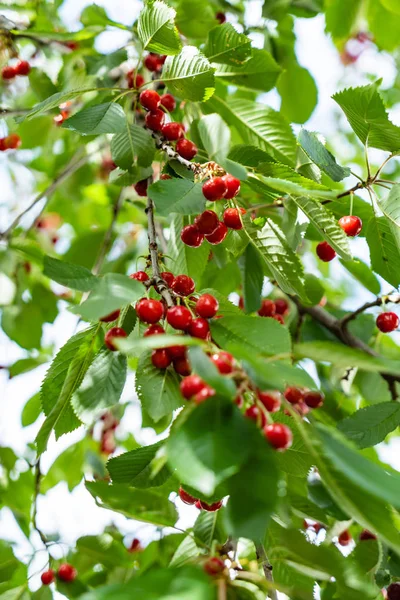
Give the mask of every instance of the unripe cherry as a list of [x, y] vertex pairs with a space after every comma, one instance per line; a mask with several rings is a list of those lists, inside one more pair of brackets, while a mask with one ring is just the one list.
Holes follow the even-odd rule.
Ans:
[[228, 233], [228, 229], [224, 223], [220, 221], [217, 227], [214, 231], [214, 232], [208, 235], [205, 235], [205, 239], [211, 244], [213, 245], [217, 245], [223, 242], [226, 237]]
[[333, 260], [336, 256], [336, 253], [334, 249], [325, 241], [323, 241], [318, 244], [316, 248], [316, 252], [318, 257], [324, 262], [329, 262]]
[[206, 385], [204, 381], [197, 375], [193, 374], [186, 377], [180, 382], [180, 390], [182, 394], [185, 399], [189, 399], [202, 390]]
[[324, 395], [322, 392], [316, 391], [308, 391], [306, 392], [305, 392], [302, 399], [305, 404], [310, 408], [314, 408], [314, 409], [319, 407], [323, 405], [324, 399]]
[[191, 373], [191, 366], [189, 361], [186, 357], [182, 357], [180, 358], [174, 359], [173, 364], [175, 371], [180, 375], [184, 377], [189, 376]]
[[203, 194], [207, 200], [212, 201], [222, 200], [227, 192], [227, 187], [222, 177], [212, 177], [203, 184], [202, 189]]
[[220, 574], [225, 570], [225, 566], [224, 562], [221, 558], [217, 557], [211, 557], [205, 562], [203, 566], [204, 570], [207, 574], [211, 576], [215, 576]]
[[264, 413], [263, 412], [257, 405], [253, 404], [246, 409], [245, 413], [244, 413], [246, 417], [254, 421], [258, 426], [263, 427], [266, 425], [267, 421]]
[[114, 321], [119, 317], [120, 313], [120, 309], [116, 309], [118, 310], [112, 312], [105, 316], [99, 319], [99, 321], [104, 322], [110, 322]]
[[162, 303], [159, 300], [143, 298], [136, 303], [136, 312], [140, 321], [150, 324], [157, 323], [162, 317], [164, 313], [164, 308]]
[[181, 306], [175, 306], [167, 309], [167, 321], [174, 329], [183, 330], [187, 330], [189, 326], [192, 321], [192, 317], [191, 313], [187, 307]]
[[69, 582], [73, 581], [76, 577], [77, 576], [77, 572], [75, 568], [71, 565], [68, 563], [62, 563], [58, 569], [58, 570], [57, 574], [59, 578], [60, 579], [65, 582]]
[[219, 224], [219, 220], [217, 215], [214, 211], [210, 210], [206, 210], [195, 218], [194, 223], [198, 230], [202, 233], [206, 235], [212, 234], [217, 228]]
[[174, 97], [170, 94], [166, 93], [168, 94], [163, 94], [161, 97], [161, 104], [168, 112], [172, 112], [174, 111], [176, 107], [176, 103]]
[[41, 580], [44, 586], [45, 585], [49, 585], [54, 582], [55, 578], [55, 571], [52, 569], [48, 569], [48, 570], [42, 573], [41, 576]]
[[178, 140], [183, 137], [183, 130], [181, 124], [176, 122], [170, 122], [165, 124], [164, 124], [161, 130], [162, 135], [169, 141], [174, 141]]
[[178, 492], [180, 498], [185, 504], [190, 505], [196, 504], [195, 503], [197, 499], [195, 498], [183, 489], [181, 485]]
[[142, 106], [146, 109], [153, 112], [157, 110], [161, 102], [161, 99], [158, 93], [155, 90], [147, 89], [141, 92], [139, 97], [139, 101]]
[[281, 396], [280, 392], [276, 391], [264, 391], [258, 390], [257, 395], [260, 402], [261, 402], [268, 412], [274, 413], [279, 411], [281, 406]]
[[188, 333], [192, 336], [201, 339], [205, 339], [209, 338], [210, 328], [207, 320], [201, 317], [193, 319], [188, 329]]
[[179, 139], [176, 145], [176, 150], [179, 155], [183, 158], [187, 160], [191, 160], [197, 153], [197, 148], [195, 144], [191, 141], [187, 139]]
[[210, 294], [202, 294], [196, 302], [195, 306], [195, 310], [198, 316], [205, 318], [211, 318], [215, 316], [219, 308], [219, 304], [216, 298]]
[[156, 109], [155, 111], [147, 113], [145, 119], [145, 126], [154, 131], [161, 131], [163, 125], [165, 120], [165, 114], [161, 109]]
[[30, 73], [31, 67], [28, 61], [27, 61], [21, 60], [23, 61], [19, 61], [15, 67], [16, 76], [17, 75], [22, 76], [26, 76]]
[[204, 234], [202, 234], [194, 224], [192, 225], [188, 225], [184, 227], [181, 231], [180, 236], [183, 243], [188, 246], [193, 247], [199, 247], [203, 243], [204, 239]]
[[296, 404], [302, 401], [304, 396], [304, 391], [301, 389], [297, 387], [291, 386], [292, 387], [287, 387], [284, 393], [284, 396], [287, 401], [291, 404]]
[[194, 280], [190, 277], [186, 275], [179, 275], [175, 277], [171, 287], [174, 292], [182, 296], [188, 296], [194, 292], [195, 288], [195, 284]]
[[136, 192], [139, 196], [143, 197], [147, 196], [148, 180], [149, 179], [145, 179], [140, 181], [133, 185]]
[[119, 349], [115, 346], [114, 341], [117, 338], [126, 338], [127, 334], [123, 328], [119, 327], [112, 327], [111, 329], [107, 331], [104, 338], [104, 342], [107, 348], [112, 351], [116, 351]]
[[143, 283], [144, 282], [149, 280], [149, 277], [147, 273], [143, 271], [138, 271], [128, 276], [130, 277], [130, 278], [138, 281]]
[[385, 333], [391, 332], [398, 328], [399, 324], [399, 318], [396, 313], [392, 312], [384, 312], [379, 315], [376, 319], [376, 324], [379, 330]]
[[289, 448], [292, 444], [293, 437], [290, 428], [283, 424], [278, 423], [274, 423], [264, 427], [264, 434], [269, 443], [278, 451], [283, 451]]
[[161, 348], [163, 349], [157, 349], [152, 352], [151, 359], [152, 363], [156, 368], [161, 369], [165, 369], [171, 364], [172, 360], [168, 353], [167, 349]]
[[274, 301], [273, 301], [269, 299], [264, 299], [262, 302], [260, 309], [258, 310], [258, 314], [263, 317], [271, 317], [275, 315], [276, 309]]
[[240, 209], [234, 208], [227, 208], [223, 214], [223, 221], [226, 226], [231, 229], [235, 230], [239, 230], [243, 228], [243, 224], [241, 218], [241, 214], [245, 214], [245, 209], [241, 208]]
[[362, 227], [362, 220], [358, 216], [352, 215], [344, 216], [339, 219], [339, 224], [342, 229], [346, 234], [346, 235], [350, 237], [354, 237], [358, 235], [361, 231]]
[[162, 272], [161, 275], [162, 279], [165, 281], [169, 288], [170, 287], [171, 287], [175, 277], [174, 276], [171, 272]]
[[338, 540], [339, 545], [344, 546], [346, 546], [350, 544], [352, 540], [352, 537], [349, 531], [347, 530], [345, 530], [339, 535]]
[[151, 324], [145, 331], [143, 335], [144, 337], [148, 337], [154, 335], [161, 335], [165, 333], [164, 329], [161, 325], [157, 324]]
[[223, 351], [212, 355], [211, 358], [212, 361], [218, 370], [222, 374], [228, 374], [232, 373], [234, 365], [234, 357], [230, 353]]
[[158, 55], [151, 53], [145, 57], [145, 58], [143, 62], [144, 65], [149, 71], [154, 72], [160, 70], [161, 64]]
[[227, 189], [227, 191], [225, 195], [225, 199], [233, 199], [239, 193], [240, 189], [240, 182], [241, 181], [229, 174], [226, 175], [222, 177]]

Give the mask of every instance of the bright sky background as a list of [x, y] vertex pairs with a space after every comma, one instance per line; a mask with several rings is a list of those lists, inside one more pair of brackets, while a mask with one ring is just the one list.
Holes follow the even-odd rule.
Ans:
[[[351, 85], [366, 83], [366, 72], [383, 78], [384, 87], [392, 84], [396, 73], [393, 59], [388, 55], [380, 54], [372, 47], [364, 52], [356, 65], [344, 68], [339, 60], [337, 51], [324, 33], [324, 22], [322, 16], [310, 20], [302, 19], [297, 21], [298, 44], [297, 49], [299, 62], [310, 70], [317, 82], [320, 96], [318, 106], [307, 125], [308, 129], [321, 132], [334, 144], [338, 142], [332, 117], [334, 106], [331, 96], [338, 89]], [[111, 520], [126, 534], [128, 539], [137, 536], [145, 542], [154, 536], [154, 527], [139, 523], [97, 507], [92, 498], [81, 484], [69, 495], [66, 485], [61, 483], [50, 491], [45, 498], [40, 497], [38, 524], [46, 533], [58, 530], [64, 542], [72, 545], [80, 535], [100, 533]], [[32, 372], [8, 380], [4, 371], [0, 371], [0, 445], [12, 447], [17, 453], [23, 452], [27, 442], [32, 442], [39, 428], [39, 422], [23, 430], [20, 424], [20, 414], [25, 403], [39, 388], [48, 365], [44, 365]], [[78, 320], [64, 308], [54, 325], [44, 325], [44, 342], [60, 348], [74, 332]], [[140, 3], [135, 0], [97, 0], [97, 4], [104, 6], [111, 18], [130, 25], [136, 17], [140, 9]], [[31, 548], [15, 523], [9, 511], [3, 509], [0, 513], [0, 529], [3, 537], [17, 542], [17, 553], [21, 557], [31, 553]], [[53, 438], [43, 459], [43, 468], [45, 472], [59, 453], [83, 436], [83, 428], [62, 438], [56, 443]], [[134, 433], [140, 443], [151, 443], [153, 439], [151, 429], [138, 435], [139, 409], [132, 406], [126, 413], [120, 430]], [[85, 0], [66, 0], [61, 9], [62, 15], [68, 27], [76, 30], [79, 26], [79, 16], [83, 8], [92, 2]], [[24, 352], [0, 332], [0, 365], [7, 365], [24, 356]], [[120, 47], [128, 36], [119, 30], [99, 35], [97, 46], [104, 53]], [[2, 194], [5, 201], [14, 204], [15, 192], [4, 169], [4, 162], [8, 158], [3, 154], [0, 158], [0, 174], [3, 184]], [[254, 24], [258, 24], [261, 14], [261, 1], [251, 0], [248, 4], [248, 14]], [[185, 507], [179, 526], [184, 527], [191, 524], [197, 513], [196, 509]], [[396, 448], [392, 445], [382, 448], [382, 457], [395, 466], [393, 460]], [[356, 254], [365, 260], [368, 256], [368, 250], [363, 240], [356, 240]], [[261, 97], [275, 108], [279, 108], [279, 98], [275, 91]], [[134, 396], [133, 377], [129, 377], [123, 400], [132, 400]], [[33, 563], [31, 572], [41, 571], [45, 561], [45, 555], [40, 553]], [[29, 179], [24, 185], [25, 194], [21, 196], [29, 203]], [[355, 300], [349, 301], [358, 305], [362, 288], [356, 287]], [[6, 284], [0, 280], [0, 298], [7, 292]], [[0, 205], [0, 223], [6, 216]], [[363, 290], [362, 302], [370, 296]], [[342, 274], [342, 268], [338, 263], [336, 270]], [[34, 586], [39, 585], [37, 576], [33, 581]], [[391, 118], [398, 121], [396, 113]], [[34, 545], [41, 547], [38, 539]], [[255, 43], [261, 42], [255, 35]], [[184, 507], [179, 500], [179, 508]]]

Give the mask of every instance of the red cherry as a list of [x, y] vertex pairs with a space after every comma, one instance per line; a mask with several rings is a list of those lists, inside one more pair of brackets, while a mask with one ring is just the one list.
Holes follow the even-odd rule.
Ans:
[[167, 309], [167, 322], [175, 329], [183, 330], [187, 330], [190, 325], [192, 321], [192, 317], [191, 313], [187, 307], [181, 306], [175, 306]]
[[258, 425], [262, 427], [266, 425], [267, 421], [265, 416], [263, 412], [258, 406], [254, 404], [247, 408], [244, 414], [248, 418], [254, 421]]
[[223, 216], [223, 221], [228, 228], [235, 230], [239, 230], [243, 228], [243, 224], [241, 218], [241, 214], [244, 214], [246, 212], [244, 208], [239, 209], [235, 208], [229, 208], [224, 211]]
[[196, 508], [200, 510], [202, 509], [200, 500], [198, 500], [200, 499], [196, 500], [195, 505]]
[[181, 485], [178, 492], [179, 495], [181, 500], [186, 504], [191, 505], [195, 504], [196, 500], [196, 498], [195, 498], [183, 489]]
[[278, 412], [281, 406], [281, 394], [276, 391], [262, 391], [258, 390], [257, 395], [260, 401], [267, 410], [269, 412], [273, 413]]
[[130, 278], [138, 281], [143, 283], [144, 282], [149, 280], [149, 277], [147, 273], [143, 271], [139, 271], [129, 275]]
[[352, 540], [352, 537], [349, 531], [345, 530], [339, 535], [338, 540], [339, 545], [344, 546], [345, 546], [349, 545]]
[[212, 362], [214, 363], [218, 370], [222, 374], [228, 374], [232, 373], [234, 365], [234, 358], [229, 352], [222, 351], [217, 354], [213, 354], [211, 357]]
[[4, 66], [2, 70], [2, 76], [3, 80], [9, 80], [13, 79], [16, 75], [16, 71], [14, 67], [10, 66]]
[[175, 371], [180, 375], [184, 377], [189, 376], [191, 373], [191, 367], [189, 362], [187, 358], [183, 357], [181, 358], [174, 359], [173, 363]]
[[164, 313], [164, 309], [163, 305], [160, 301], [152, 299], [143, 298], [136, 303], [136, 312], [140, 321], [150, 324], [156, 323], [160, 320]]
[[107, 430], [105, 431], [104, 431], [101, 438], [100, 451], [104, 454], [109, 455], [114, 453], [116, 449], [116, 446], [114, 434], [112, 430]]
[[183, 243], [188, 246], [193, 247], [198, 247], [202, 244], [204, 240], [204, 236], [198, 229], [195, 225], [186, 225], [181, 231], [180, 237]]
[[209, 325], [207, 320], [201, 317], [193, 319], [189, 327], [188, 332], [191, 336], [201, 339], [207, 339], [209, 335], [210, 329]]
[[28, 61], [27, 61], [21, 60], [23, 61], [19, 61], [15, 67], [15, 71], [16, 75], [22, 76], [26, 76], [30, 73], [31, 67]]
[[205, 572], [209, 575], [211, 576], [215, 576], [221, 574], [225, 569], [225, 565], [222, 559], [217, 557], [211, 557], [205, 562], [203, 567]]
[[127, 333], [120, 327], [112, 327], [111, 329], [107, 331], [104, 338], [104, 342], [107, 348], [112, 351], [116, 351], [119, 349], [115, 346], [114, 342], [114, 338], [125, 338], [127, 337]]
[[217, 228], [219, 224], [219, 220], [217, 215], [214, 211], [210, 210], [206, 210], [195, 218], [194, 223], [197, 228], [201, 233], [206, 234], [210, 234], [214, 232]]
[[141, 543], [139, 539], [138, 538], [134, 538], [131, 543], [130, 548], [129, 546], [128, 552], [132, 553], [141, 551], [142, 549]]
[[222, 507], [223, 503], [222, 500], [216, 502], [211, 504], [209, 504], [204, 501], [201, 501], [200, 499], [200, 504], [202, 509], [207, 511], [210, 512], [214, 512], [218, 510]]
[[197, 148], [195, 144], [191, 141], [187, 139], [179, 139], [176, 145], [176, 150], [179, 155], [183, 158], [187, 160], [191, 160], [197, 153]]
[[18, 134], [12, 133], [7, 136], [4, 140], [5, 148], [8, 149], [16, 149], [20, 147], [22, 142], [20, 137]]
[[146, 114], [145, 121], [146, 127], [154, 131], [161, 131], [165, 118], [165, 114], [161, 109], [157, 109], [153, 112], [149, 112]]
[[171, 287], [174, 280], [175, 279], [173, 274], [170, 272], [162, 272], [161, 275], [162, 279], [165, 281], [169, 288], [170, 287]]
[[385, 312], [378, 315], [376, 320], [376, 324], [379, 330], [385, 333], [391, 332], [398, 328], [399, 324], [399, 318], [396, 313], [392, 312]]
[[205, 236], [205, 238], [209, 243], [213, 245], [217, 245], [223, 242], [226, 237], [228, 233], [228, 229], [224, 223], [220, 221], [217, 227], [214, 232], [210, 234]]
[[182, 296], [188, 296], [193, 293], [195, 288], [195, 284], [194, 280], [190, 277], [186, 275], [179, 275], [175, 277], [175, 278], [171, 286], [172, 290], [176, 293]]
[[283, 424], [277, 423], [272, 424], [268, 425], [264, 428], [264, 434], [269, 443], [277, 450], [282, 451], [288, 449], [292, 444], [292, 433], [289, 427]]
[[284, 325], [285, 323], [284, 319], [281, 314], [276, 314], [271, 317], [280, 323], [280, 324]]
[[288, 312], [289, 308], [288, 302], [283, 298], [278, 298], [274, 301], [275, 303], [275, 312], [280, 315], [284, 315]]
[[377, 539], [377, 536], [368, 530], [365, 529], [360, 533], [359, 538], [360, 541], [375, 540]]
[[161, 104], [168, 112], [172, 112], [174, 111], [176, 107], [176, 103], [174, 97], [170, 94], [166, 93], [161, 96]]
[[340, 226], [347, 236], [354, 237], [358, 235], [361, 231], [362, 227], [362, 221], [359, 217], [354, 215], [344, 216], [340, 218], [338, 222]]
[[172, 360], [168, 353], [167, 349], [161, 348], [163, 349], [157, 349], [153, 351], [151, 357], [152, 363], [156, 368], [161, 369], [165, 369], [171, 364]]
[[222, 24], [226, 21], [226, 17], [225, 13], [221, 12], [217, 12], [215, 16], [217, 20], [218, 20], [220, 24]]
[[306, 392], [305, 392], [302, 399], [303, 401], [308, 407], [312, 408], [316, 408], [321, 407], [324, 401], [324, 394], [318, 391], [308, 391]]
[[271, 317], [275, 315], [276, 309], [274, 301], [273, 301], [269, 299], [264, 299], [262, 302], [260, 309], [258, 310], [258, 314], [263, 317]]
[[387, 599], [390, 600], [400, 600], [400, 582], [394, 582], [389, 585], [386, 591], [387, 593]]
[[99, 319], [102, 322], [110, 322], [114, 321], [118, 318], [120, 314], [120, 310], [118, 308], [117, 310]]
[[161, 132], [166, 139], [170, 141], [174, 141], [178, 140], [183, 137], [183, 130], [181, 124], [176, 122], [170, 122], [163, 125]]
[[203, 184], [202, 189], [203, 194], [207, 200], [212, 201], [222, 200], [227, 192], [227, 187], [224, 181], [221, 177], [213, 177], [208, 180]]
[[206, 384], [205, 387], [196, 394], [195, 395], [193, 399], [196, 404], [200, 404], [215, 395], [215, 390]]
[[45, 585], [50, 585], [55, 579], [55, 571], [52, 569], [48, 569], [48, 570], [42, 573], [41, 576], [41, 580], [44, 586]]
[[146, 109], [153, 112], [157, 110], [161, 102], [161, 99], [158, 93], [155, 90], [147, 89], [141, 92], [139, 97], [139, 101], [142, 106]]
[[61, 114], [57, 115], [53, 118], [53, 120], [54, 124], [57, 126], [61, 126], [65, 119], [65, 116]]
[[316, 248], [316, 252], [318, 257], [324, 262], [329, 262], [333, 260], [335, 258], [336, 254], [335, 250], [325, 241], [323, 241], [318, 244]]
[[225, 195], [225, 199], [231, 199], [235, 197], [239, 193], [240, 189], [240, 182], [241, 181], [229, 174], [226, 175], [222, 177], [222, 178], [225, 183], [227, 190], [226, 194]]
[[148, 337], [154, 335], [161, 335], [165, 333], [164, 329], [161, 325], [157, 324], [151, 324], [145, 331], [143, 335], [144, 337]]
[[76, 577], [77, 576], [77, 572], [75, 568], [71, 565], [67, 563], [64, 563], [59, 566], [58, 571], [58, 576], [62, 581], [69, 582], [73, 581]]
[[160, 70], [160, 63], [158, 55], [151, 53], [145, 57], [145, 58], [143, 62], [144, 65], [149, 71], [154, 72]]
[[[145, 81], [144, 77], [140, 74], [135, 73], [132, 69], [126, 75], [128, 86], [129, 88], [133, 88], [137, 89], [144, 85]], [[152, 90], [146, 90], [149, 91], [154, 91]], [[145, 108], [149, 108], [147, 107], [145, 106]], [[158, 106], [157, 104], [156, 109]]]
[[201, 317], [206, 318], [211, 318], [215, 316], [219, 308], [219, 304], [216, 298], [209, 294], [204, 294], [199, 297], [196, 303], [195, 308], [196, 313]]
[[204, 381], [197, 375], [193, 374], [186, 377], [180, 382], [180, 390], [182, 394], [185, 399], [189, 399], [202, 390], [206, 385]]
[[138, 182], [134, 185], [134, 188], [137, 194], [142, 197], [147, 196], [148, 180], [149, 179], [145, 179]]
[[172, 346], [168, 347], [168, 352], [172, 359], [174, 360], [180, 358], [182, 358], [186, 356], [186, 346], [178, 345], [174, 345], [176, 346]]
[[287, 401], [292, 404], [296, 404], [302, 401], [303, 401], [304, 394], [303, 390], [297, 387], [287, 387], [284, 393], [284, 396]]
[[65, 46], [71, 50], [74, 51], [78, 49], [80, 47], [78, 42], [74, 41], [67, 41], [66, 43], [65, 41]]

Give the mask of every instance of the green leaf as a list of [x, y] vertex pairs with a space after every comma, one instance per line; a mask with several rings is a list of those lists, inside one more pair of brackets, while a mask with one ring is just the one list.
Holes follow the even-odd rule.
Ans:
[[131, 171], [135, 161], [135, 156], [139, 165], [145, 167], [150, 166], [154, 158], [155, 150], [155, 146], [154, 141], [150, 134], [143, 128], [125, 121], [125, 125], [124, 129], [121, 133], [117, 133], [112, 139], [111, 146], [112, 160], [122, 169]]
[[343, 433], [360, 448], [365, 448], [373, 446], [385, 440], [386, 436], [400, 425], [400, 404], [392, 401], [381, 403], [366, 407], [355, 412], [354, 414], [338, 423], [338, 429]]
[[222, 544], [226, 539], [226, 534], [224, 537], [224, 532], [221, 526], [221, 511], [211, 512], [201, 511], [195, 522], [193, 529], [193, 533], [196, 540], [200, 540], [205, 546], [210, 548], [214, 539], [220, 541]]
[[[84, 476], [84, 471], [85, 455], [87, 450], [87, 446], [84, 439], [70, 446], [60, 454], [56, 458], [43, 478], [41, 482], [40, 489], [41, 493], [45, 494], [56, 485], [62, 481], [66, 483], [70, 492], [79, 484]], [[73, 463], [73, 468], [70, 467]]]
[[379, 205], [382, 211], [386, 216], [395, 226], [400, 227], [400, 184], [396, 184], [392, 186], [388, 195], [379, 201]]
[[183, 483], [192, 486], [207, 495], [212, 495], [218, 484], [237, 472], [246, 459], [250, 451], [249, 443], [252, 438], [251, 424], [242, 415], [234, 404], [219, 397], [213, 397], [199, 405], [187, 416], [183, 423], [176, 420], [166, 445], [168, 462]]
[[236, 387], [232, 380], [229, 379], [220, 374], [217, 368], [201, 348], [198, 347], [194, 347], [189, 350], [189, 355], [190, 363], [194, 372], [200, 376], [205, 381], [215, 390], [217, 394], [228, 398], [233, 399], [236, 394]]
[[99, 481], [97, 482], [86, 482], [86, 488], [95, 499], [98, 506], [121, 513], [129, 518], [150, 523], [161, 526], [174, 526], [177, 520], [178, 516], [177, 512], [174, 506], [165, 495], [158, 491], [154, 490], [148, 490], [134, 489], [124, 484], [117, 484], [109, 485], [107, 482]]
[[112, 102], [101, 104], [85, 108], [67, 119], [63, 123], [61, 127], [75, 131], [84, 135], [99, 135], [107, 133], [121, 133], [126, 128], [126, 117], [122, 108], [119, 104]]
[[327, 31], [332, 34], [332, 37], [336, 39], [345, 39], [347, 40], [350, 35], [360, 9], [362, 0], [325, 0], [325, 14]]
[[40, 415], [41, 411], [41, 402], [40, 395], [41, 394], [37, 393], [31, 397], [26, 403], [22, 411], [21, 416], [21, 423], [24, 428], [30, 425], [35, 422]]
[[261, 297], [264, 278], [262, 261], [259, 253], [252, 244], [248, 244], [244, 253], [238, 262], [240, 270], [241, 268], [244, 306], [246, 313], [257, 312], [261, 305]]
[[161, 485], [172, 475], [168, 468], [164, 466], [159, 472], [153, 474], [153, 467], [152, 463], [158, 451], [162, 446], [164, 442], [158, 442], [155, 444], [135, 449], [131, 451], [109, 460], [107, 464], [107, 468], [114, 483], [127, 484], [134, 487], [143, 488], [156, 487]]
[[397, 48], [400, 31], [400, 23], [398, 17], [398, 11], [399, 7], [396, 1], [396, 11], [392, 11], [394, 4], [391, 0], [380, 0], [378, 3], [373, 0], [367, 0], [367, 12], [368, 26], [374, 40], [380, 49], [389, 51], [393, 51]]
[[185, 46], [177, 56], [173, 57], [168, 57], [164, 65], [162, 73], [162, 80], [167, 86], [172, 94], [176, 95], [182, 99], [198, 102], [207, 100], [213, 95], [215, 87], [214, 78], [214, 71], [209, 62], [201, 52], [195, 46]]
[[251, 45], [251, 41], [246, 35], [238, 33], [235, 29], [232, 24], [226, 22], [212, 29], [209, 33], [203, 52], [210, 62], [235, 66], [242, 64], [251, 56], [252, 52]]
[[159, 348], [167, 348], [170, 346], [178, 345], [189, 346], [202, 345], [204, 341], [190, 336], [178, 335], [173, 335], [172, 333], [168, 333], [161, 336], [150, 336], [138, 338], [138, 333], [136, 329], [126, 338], [122, 338], [115, 340], [115, 344], [121, 352], [129, 356], [134, 356], [139, 357], [143, 352]]
[[84, 267], [65, 262], [46, 255], [44, 258], [44, 267], [43, 271], [44, 275], [64, 286], [84, 292], [92, 290], [95, 285], [97, 284], [98, 280], [89, 270]]
[[179, 0], [177, 8], [176, 22], [179, 32], [188, 38], [192, 38], [198, 40], [204, 39], [208, 33], [216, 24], [215, 10], [208, 2], [204, 2], [204, 0]]
[[318, 167], [334, 181], [337, 182], [342, 180], [350, 175], [350, 170], [348, 167], [344, 168], [337, 164], [336, 159], [320, 140], [315, 133], [302, 129], [299, 135], [299, 142], [307, 155]]
[[302, 175], [293, 169], [284, 164], [268, 161], [258, 165], [256, 171], [266, 177], [261, 178], [266, 184], [280, 192], [291, 193], [298, 195], [304, 195], [313, 197], [330, 198], [336, 198], [336, 194], [327, 187]]
[[80, 385], [93, 359], [98, 342], [97, 335], [99, 330], [99, 326], [93, 326], [74, 335], [60, 350], [53, 361], [42, 384], [41, 391], [42, 408], [47, 418], [44, 422], [36, 438], [37, 450], [39, 455], [45, 450], [52, 430], [54, 429], [57, 439], [62, 435], [77, 428], [81, 423], [73, 411], [70, 402], [73, 395]]
[[81, 23], [85, 26], [90, 27], [97, 25], [105, 27], [109, 25], [115, 27], [117, 27], [124, 30], [128, 28], [124, 25], [117, 22], [109, 18], [104, 8], [95, 4], [91, 4], [93, 5], [86, 6], [82, 12], [80, 18]]
[[214, 160], [218, 162], [218, 159], [224, 159], [228, 155], [230, 143], [230, 132], [229, 128], [219, 115], [214, 113], [201, 117], [198, 123], [198, 129], [201, 140], [210, 160]]
[[352, 261], [340, 261], [343, 266], [367, 289], [372, 293], [378, 296], [381, 290], [381, 286], [379, 281], [372, 271], [369, 266], [359, 259], [355, 259]]
[[79, 419], [86, 423], [91, 424], [96, 416], [108, 408], [118, 403], [120, 398], [125, 384], [127, 373], [126, 358], [118, 352], [111, 352], [104, 348], [95, 357], [86, 374], [82, 383], [72, 398], [72, 405], [75, 412]]
[[179, 36], [179, 34], [174, 24], [174, 20], [176, 11], [163, 2], [156, 0], [155, 2], [147, 3], [140, 13], [137, 25], [137, 30], [138, 36], [143, 46], [143, 48], [156, 53], [172, 55], [177, 54], [180, 50], [182, 45]]
[[371, 147], [391, 152], [395, 152], [400, 149], [400, 128], [391, 122], [386, 111], [381, 97], [378, 92], [379, 81], [366, 86], [346, 89], [334, 95], [333, 99], [337, 102], [344, 112], [352, 128], [363, 144], [366, 144]]
[[226, 64], [216, 65], [215, 76], [224, 83], [258, 91], [268, 92], [274, 87], [281, 72], [281, 69], [272, 56], [268, 51], [259, 49], [253, 49], [251, 57], [243, 64]]
[[277, 85], [277, 89], [281, 97], [281, 112], [290, 122], [303, 123], [307, 121], [313, 113], [318, 101], [318, 90], [314, 79], [308, 70], [293, 62], [288, 65], [280, 76]]
[[394, 226], [384, 217], [371, 218], [368, 224], [366, 232], [366, 237], [370, 252], [371, 264], [374, 271], [392, 285], [397, 288], [400, 284], [400, 235], [396, 226]]
[[176, 550], [172, 558], [169, 567], [181, 567], [187, 563], [191, 562], [199, 556], [199, 549], [196, 544], [195, 540], [193, 539], [192, 535], [187, 535], [183, 540]]
[[157, 213], [161, 216], [167, 216], [173, 213], [185, 215], [198, 214], [204, 210], [205, 206], [206, 200], [202, 192], [202, 184], [193, 182], [187, 179], [183, 179], [173, 178], [174, 179], [160, 180], [148, 187], [148, 195], [154, 201]]
[[350, 246], [348, 238], [333, 215], [323, 204], [311, 198], [297, 196], [293, 196], [293, 200], [321, 234], [324, 239], [333, 247], [340, 256], [346, 260], [350, 260], [352, 258]]
[[145, 352], [140, 357], [136, 373], [135, 385], [139, 399], [150, 417], [156, 422], [172, 412], [183, 404], [183, 399], [180, 391], [178, 378], [175, 372], [169, 369], [163, 370], [158, 369], [151, 363], [151, 352]]
[[18, 122], [22, 122], [26, 119], [30, 120], [33, 117], [43, 112], [48, 111], [59, 106], [59, 105], [75, 98], [85, 93], [98, 90], [96, 87], [87, 86], [74, 89], [65, 90], [52, 95], [45, 100], [35, 105], [27, 114], [23, 116], [18, 118]]
[[100, 279], [98, 285], [94, 288], [85, 302], [78, 306], [74, 307], [71, 311], [82, 316], [85, 319], [89, 321], [95, 321], [122, 307], [135, 301], [144, 294], [143, 284], [124, 275], [116, 273], [109, 273]]

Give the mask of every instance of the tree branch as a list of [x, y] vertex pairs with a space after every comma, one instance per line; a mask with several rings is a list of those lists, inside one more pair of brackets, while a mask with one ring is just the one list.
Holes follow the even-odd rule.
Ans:
[[387, 302], [398, 304], [400, 303], [400, 294], [395, 293], [387, 295], [378, 298], [373, 301], [365, 303], [356, 310], [346, 315], [340, 320], [340, 324], [342, 328], [347, 326], [348, 323], [356, 318], [360, 314], [372, 307], [377, 307]]
[[[273, 585], [274, 581], [272, 573], [273, 568], [268, 559], [264, 546], [261, 542], [256, 542], [255, 545], [257, 558], [263, 569], [265, 577], [269, 583]], [[278, 600], [277, 593], [275, 589], [270, 589], [268, 592], [269, 597], [273, 600]]]
[[48, 550], [49, 541], [43, 531], [38, 527], [37, 522], [37, 507], [38, 497], [40, 493], [40, 486], [42, 475], [40, 467], [40, 459], [38, 459], [35, 468], [34, 490], [32, 506], [32, 526], [34, 530], [38, 533], [41, 540], [44, 545]]
[[28, 108], [24, 109], [12, 109], [8, 108], [0, 107], [0, 117], [4, 117], [4, 118], [8, 117], [12, 117], [24, 115], [33, 110]]
[[341, 193], [337, 195], [337, 197], [338, 199], [344, 197], [353, 193], [356, 191], [365, 187], [364, 182], [358, 182], [357, 184], [348, 190]]
[[203, 170], [203, 166], [199, 163], [189, 161], [179, 155], [165, 139], [159, 134], [155, 132], [152, 132], [152, 137], [154, 138], [157, 148], [163, 150], [167, 155], [171, 159], [177, 160], [181, 164], [189, 170], [193, 171], [195, 174], [199, 174]]
[[149, 250], [153, 276], [152, 281], [155, 288], [165, 301], [168, 307], [175, 305], [173, 299], [167, 284], [161, 276], [159, 264], [157, 237], [154, 216], [154, 206], [150, 197], [147, 198], [147, 206], [145, 210], [148, 220], [148, 230]]

